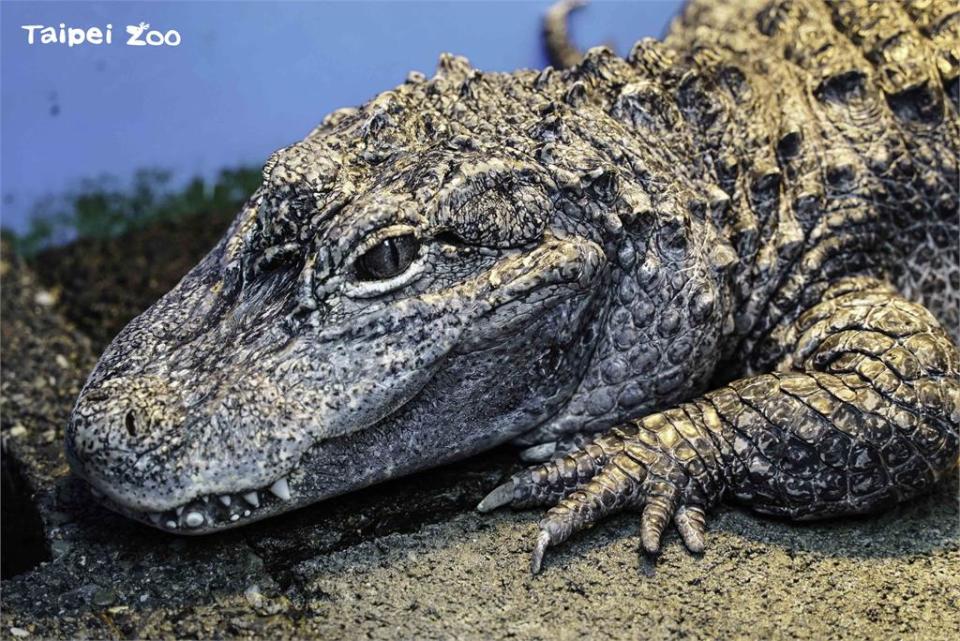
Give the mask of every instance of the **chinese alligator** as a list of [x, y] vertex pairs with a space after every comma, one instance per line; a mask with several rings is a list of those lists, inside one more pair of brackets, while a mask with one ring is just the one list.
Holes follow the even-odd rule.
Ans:
[[722, 499], [797, 520], [870, 512], [920, 494], [957, 466], [960, 417], [958, 194], [960, 12], [951, 1], [762, 0], [736, 4], [699, 0], [689, 4], [664, 41], [641, 40], [624, 59], [600, 47], [580, 56], [563, 41], [565, 6], [547, 22], [548, 44], [569, 68], [489, 73], [472, 68], [465, 59], [444, 54], [432, 79], [418, 73], [358, 108], [332, 112], [305, 139], [270, 156], [261, 183], [219, 244], [175, 288], [127, 326], [105, 351], [77, 401], [65, 440], [69, 462], [112, 509], [165, 530], [195, 534], [233, 527], [513, 441], [534, 465], [492, 492], [478, 508], [552, 506], [540, 522], [532, 567], [538, 571], [545, 549], [620, 509], [640, 511], [642, 548], [654, 554], [670, 522], [693, 553], [703, 550], [705, 513]]

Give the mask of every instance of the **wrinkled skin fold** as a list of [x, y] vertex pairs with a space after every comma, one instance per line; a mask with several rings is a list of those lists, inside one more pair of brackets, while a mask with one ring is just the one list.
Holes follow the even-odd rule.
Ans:
[[949, 3], [883, 3], [773, 0], [737, 5], [693, 1], [664, 42], [640, 41], [625, 60], [596, 48], [570, 69], [487, 74], [444, 54], [432, 79], [418, 74], [359, 108], [335, 112], [305, 138], [268, 159], [260, 186], [217, 247], [170, 292], [122, 331], [104, 353], [79, 398], [67, 433], [67, 459], [109, 507], [162, 529], [194, 535], [233, 527], [407, 473], [466, 457], [504, 442], [516, 442], [534, 465], [494, 490], [478, 508], [549, 506], [534, 545], [533, 570], [539, 571], [546, 550], [614, 511], [639, 511], [643, 549], [655, 554], [666, 526], [674, 524], [691, 552], [703, 551], [708, 510], [724, 499], [797, 520], [871, 512], [924, 492], [957, 465], [960, 410], [958, 203], [957, 45], [960, 22]]

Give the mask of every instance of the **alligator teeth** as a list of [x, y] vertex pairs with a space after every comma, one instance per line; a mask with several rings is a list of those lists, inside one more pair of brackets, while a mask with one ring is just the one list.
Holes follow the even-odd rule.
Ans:
[[229, 517], [230, 521], [236, 521], [239, 519], [239, 515], [237, 514], [233, 514]]
[[250, 516], [251, 513], [250, 510], [244, 510], [243, 515], [244, 516]]
[[276, 496], [284, 501], [290, 500], [291, 496], [288, 484], [285, 478], [281, 478], [270, 487], [270, 491]]
[[176, 514], [178, 517], [181, 516], [184, 510], [184, 506], [180, 506], [176, 508]]
[[224, 506], [229, 507], [231, 504], [231, 498], [228, 496], [221, 496], [220, 495], [219, 500]]
[[248, 503], [254, 507], [259, 507], [260, 505], [258, 494], [254, 491], [243, 495], [244, 500]]
[[162, 514], [157, 512], [152, 512], [148, 514], [149, 518], [154, 525], [159, 525], [162, 519]]
[[198, 527], [204, 523], [204, 517], [202, 513], [196, 511], [192, 511], [187, 514], [185, 520], [185, 524], [189, 527], [193, 528]]
[[175, 521], [171, 520], [166, 523], [167, 528], [171, 529], [175, 529], [177, 528], [177, 524]]

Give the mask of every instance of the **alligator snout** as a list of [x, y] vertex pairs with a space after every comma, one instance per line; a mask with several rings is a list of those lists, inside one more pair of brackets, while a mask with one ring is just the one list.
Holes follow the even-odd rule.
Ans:
[[117, 479], [149, 475], [156, 457], [147, 455], [177, 447], [181, 442], [185, 412], [182, 404], [167, 384], [156, 377], [118, 377], [86, 390], [79, 398], [66, 433], [66, 450], [73, 470], [100, 490], [109, 492]]
[[182, 423], [185, 414], [168, 387], [157, 378], [115, 378], [94, 389], [89, 390], [80, 397], [74, 411], [68, 436], [68, 445], [82, 458], [95, 455], [105, 449], [111, 449], [137, 452], [156, 445], [157, 441], [171, 437]]

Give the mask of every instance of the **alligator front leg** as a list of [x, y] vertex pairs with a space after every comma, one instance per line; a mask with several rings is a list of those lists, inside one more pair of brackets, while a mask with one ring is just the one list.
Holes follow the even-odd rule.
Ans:
[[831, 287], [818, 304], [803, 314], [780, 338], [788, 355], [773, 372], [744, 378], [684, 404], [613, 429], [579, 451], [520, 473], [486, 497], [479, 507], [482, 512], [507, 504], [516, 507], [555, 504], [541, 521], [532, 563], [533, 572], [539, 571], [545, 550], [610, 514], [625, 509], [641, 510], [641, 540], [645, 552], [657, 553], [663, 531], [672, 519], [691, 552], [704, 550], [704, 513], [724, 497], [744, 502], [759, 511], [803, 520], [871, 511], [918, 494], [957, 465], [960, 416], [960, 371], [958, 351], [928, 310], [904, 299], [874, 279], [848, 278]]

